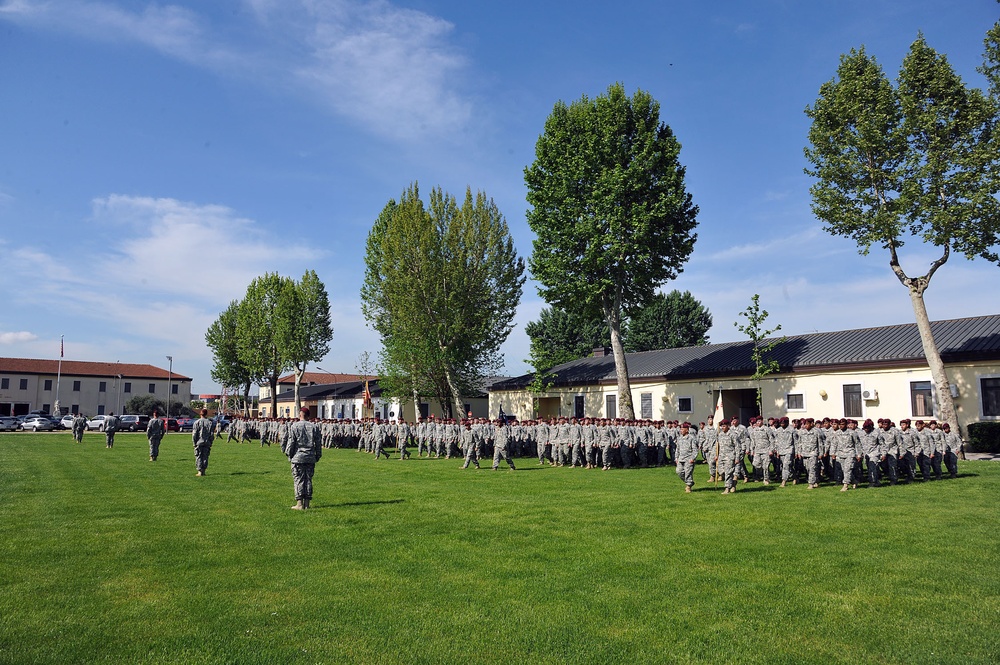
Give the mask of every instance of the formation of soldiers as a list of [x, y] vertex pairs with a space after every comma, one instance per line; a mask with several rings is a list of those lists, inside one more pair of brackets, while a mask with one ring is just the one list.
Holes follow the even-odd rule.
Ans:
[[[716, 427], [711, 416], [697, 426], [688, 422], [565, 417], [523, 421], [437, 418], [431, 417], [411, 424], [403, 420], [359, 419], [317, 420], [324, 448], [349, 448], [388, 459], [393, 448], [402, 460], [410, 457], [414, 446], [418, 457], [464, 458], [463, 469], [492, 457], [494, 471], [503, 460], [514, 470], [513, 457], [538, 459], [538, 464], [608, 470], [674, 465], [688, 492], [693, 488], [693, 469], [699, 462], [709, 464], [709, 482], [723, 484], [724, 493], [735, 492], [739, 482], [780, 482], [782, 487], [804, 481], [813, 490], [822, 482], [837, 483], [844, 492], [866, 480], [871, 487], [908, 481], [941, 479], [943, 466], [951, 477], [957, 476], [957, 457], [963, 443], [958, 435], [932, 421], [902, 419], [898, 426], [889, 419], [860, 423], [849, 419], [825, 419], [752, 418], [749, 428], [739, 423], [737, 418], [721, 420]], [[234, 419], [229, 429], [229, 440], [248, 441], [258, 438], [262, 446], [285, 441], [291, 421], [284, 419]]]

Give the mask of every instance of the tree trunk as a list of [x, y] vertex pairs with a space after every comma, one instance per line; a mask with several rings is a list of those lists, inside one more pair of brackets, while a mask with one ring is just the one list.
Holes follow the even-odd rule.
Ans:
[[458, 419], [462, 419], [467, 417], [461, 399], [454, 376], [453, 372], [449, 369], [445, 369], [445, 373], [449, 388], [452, 394], [452, 398], [458, 414]]
[[621, 339], [621, 306], [610, 306], [604, 305], [604, 312], [605, 318], [609, 326], [617, 381], [619, 417], [631, 420], [635, 419], [630, 383], [624, 349]]
[[[941, 357], [934, 340], [923, 297], [923, 293], [926, 287], [926, 283], [915, 283], [909, 285], [909, 292], [915, 314], [916, 322], [925, 356], [930, 369], [936, 392], [940, 420], [949, 423], [952, 430], [961, 436], [949, 383]], [[957, 452], [961, 459], [965, 459], [964, 452], [961, 448]]]
[[301, 369], [296, 366], [295, 369], [294, 394], [294, 404], [293, 417], [299, 417], [300, 407], [301, 409], [300, 394], [300, 384], [305, 371], [305, 365]]
[[273, 375], [268, 378], [271, 393], [270, 397], [272, 417], [276, 418], [278, 417], [277, 410], [277, 389], [278, 375]]

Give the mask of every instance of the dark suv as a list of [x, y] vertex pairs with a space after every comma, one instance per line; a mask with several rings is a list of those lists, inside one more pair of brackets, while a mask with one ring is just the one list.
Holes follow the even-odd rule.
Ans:
[[122, 430], [126, 430], [131, 432], [140, 431], [146, 431], [150, 417], [145, 415], [123, 415], [119, 417], [119, 428]]

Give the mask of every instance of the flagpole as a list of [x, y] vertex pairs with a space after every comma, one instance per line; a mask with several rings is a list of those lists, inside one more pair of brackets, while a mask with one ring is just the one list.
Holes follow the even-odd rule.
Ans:
[[64, 353], [64, 335], [61, 335], [60, 342], [60, 354], [58, 363], [57, 374], [56, 393], [54, 407], [55, 414], [61, 416], [60, 395], [61, 369], [61, 365]]

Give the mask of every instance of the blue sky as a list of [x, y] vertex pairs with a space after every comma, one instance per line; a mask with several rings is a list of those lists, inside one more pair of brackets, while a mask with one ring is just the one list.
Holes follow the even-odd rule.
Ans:
[[[85, 0], [0, 0], [0, 246], [1, 266], [0, 356], [55, 358], [64, 334], [67, 359], [165, 363], [173, 355], [175, 371], [193, 377], [195, 392], [213, 392], [204, 330], [256, 275], [272, 270], [295, 278], [314, 268], [330, 292], [335, 333], [331, 354], [318, 365], [331, 372], [353, 372], [362, 351], [378, 352], [378, 337], [366, 327], [359, 306], [365, 237], [382, 206], [414, 180], [461, 195], [468, 185], [493, 197], [507, 219], [520, 254], [529, 256], [533, 235], [526, 224], [523, 171], [554, 102], [601, 94], [613, 82], [647, 90], [661, 103], [661, 117], [679, 137], [689, 190], [700, 207], [698, 241], [682, 276], [663, 287], [689, 290], [713, 312], [712, 342], [738, 340], [734, 323], [754, 292], [787, 334], [912, 322], [910, 301], [879, 250], [863, 258], [849, 241], [827, 235], [809, 210], [810, 178], [803, 173], [808, 118], [803, 113], [849, 48], [865, 45], [892, 78], [920, 30], [970, 84], [981, 87], [982, 38], [1000, 14], [994, 0], [875, 0], [823, 3], [787, 0], [692, 2], [357, 2], [353, 0], [228, 0], [168, 3]], [[935, 277], [926, 297], [932, 320], [998, 312], [999, 267], [955, 256]], [[529, 280], [504, 354], [510, 375], [527, 371], [528, 341], [522, 327], [545, 306]], [[904, 268], [920, 274], [935, 253], [910, 242], [903, 255]]]

